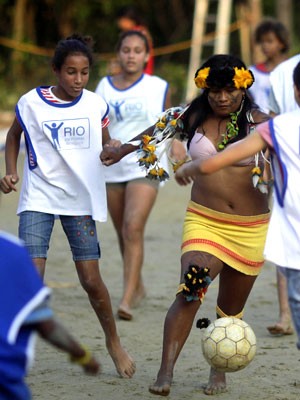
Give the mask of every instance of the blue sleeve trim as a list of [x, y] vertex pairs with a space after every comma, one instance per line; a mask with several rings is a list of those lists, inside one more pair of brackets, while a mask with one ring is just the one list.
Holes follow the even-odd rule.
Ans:
[[273, 145], [274, 152], [272, 152], [271, 158], [274, 175], [274, 182], [275, 192], [278, 202], [281, 207], [284, 207], [284, 198], [286, 193], [287, 187], [288, 175], [286, 167], [281, 158], [280, 153], [280, 147], [277, 140], [274, 128], [274, 123], [272, 118], [269, 122], [269, 126]]

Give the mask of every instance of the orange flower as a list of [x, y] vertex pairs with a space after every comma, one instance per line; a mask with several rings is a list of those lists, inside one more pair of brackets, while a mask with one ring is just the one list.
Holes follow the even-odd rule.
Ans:
[[240, 69], [236, 67], [234, 67], [235, 73], [233, 80], [236, 88], [239, 89], [244, 88], [242, 89], [247, 89], [253, 84], [254, 80], [252, 73], [250, 71], [243, 68]]
[[142, 138], [142, 142], [145, 146], [146, 145], [152, 140], [152, 137], [148, 135], [143, 135]]
[[194, 79], [194, 81], [196, 85], [199, 89], [203, 89], [208, 87], [206, 81], [206, 80], [208, 76], [210, 71], [210, 67], [205, 67], [207, 68], [200, 69], [197, 74], [197, 75]]

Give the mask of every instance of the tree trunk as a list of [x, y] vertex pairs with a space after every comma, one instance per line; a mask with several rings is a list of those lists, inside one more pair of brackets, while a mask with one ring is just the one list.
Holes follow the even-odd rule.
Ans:
[[260, 0], [249, 0], [250, 6], [251, 20], [250, 18], [251, 34], [251, 38], [253, 49], [253, 54], [252, 63], [256, 63], [261, 62], [264, 58], [264, 57], [261, 50], [259, 46], [253, 44], [253, 35], [256, 28], [259, 22], [261, 22], [262, 16], [262, 1]]
[[[16, 0], [13, 23], [13, 31], [12, 35], [14, 40], [17, 42], [22, 42], [24, 38], [24, 30], [26, 19], [26, 14], [27, 0]], [[22, 66], [23, 54], [18, 49], [14, 49], [11, 56], [11, 70], [12, 76], [18, 76], [22, 77], [22, 73], [23, 69]]]
[[292, 35], [293, 29], [293, 1], [291, 0], [276, 0], [276, 13], [278, 20], [284, 24], [290, 32]]

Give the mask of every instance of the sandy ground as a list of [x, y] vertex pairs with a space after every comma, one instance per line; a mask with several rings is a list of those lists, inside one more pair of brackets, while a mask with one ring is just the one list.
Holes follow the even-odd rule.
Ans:
[[[181, 230], [185, 208], [189, 195], [189, 188], [181, 188], [172, 180], [160, 191], [158, 199], [147, 226], [143, 275], [147, 290], [147, 296], [140, 308], [136, 309], [133, 320], [129, 322], [117, 320], [117, 326], [124, 345], [136, 360], [138, 370], [132, 380], [120, 379], [115, 371], [114, 366], [106, 351], [103, 334], [85, 294], [79, 284], [73, 265], [67, 243], [59, 223], [55, 227], [49, 255], [46, 277], [46, 283], [53, 288], [53, 307], [58, 317], [79, 339], [93, 350], [102, 364], [102, 374], [96, 377], [83, 376], [80, 368], [69, 363], [66, 356], [38, 338], [36, 359], [33, 369], [29, 372], [28, 380], [34, 399], [47, 400], [64, 400], [107, 399], [111, 400], [156, 399], [148, 391], [148, 386], [155, 378], [160, 363], [163, 323], [166, 312], [174, 297], [179, 277], [179, 262]], [[216, 396], [225, 400], [295, 400], [300, 398], [300, 354], [295, 347], [296, 335], [281, 337], [271, 337], [265, 327], [274, 322], [278, 312], [274, 266], [266, 264], [249, 299], [244, 318], [252, 327], [256, 333], [258, 345], [257, 353], [251, 364], [241, 371], [227, 375], [228, 393]], [[202, 392], [201, 385], [207, 382], [209, 368], [201, 353], [201, 331], [194, 327], [176, 365], [173, 385], [169, 398], [176, 400], [190, 400], [208, 398]], [[121, 295], [122, 283], [122, 267], [115, 234], [110, 219], [107, 223], [99, 224], [98, 229], [102, 250], [101, 271], [110, 292], [115, 313]], [[18, 194], [2, 195], [0, 213], [0, 228], [13, 233], [17, 232], [18, 219], [15, 214]], [[217, 286], [215, 281], [209, 289], [206, 299], [197, 317], [208, 317], [213, 321]], [[0, 153], [0, 172], [4, 173], [3, 153]]]

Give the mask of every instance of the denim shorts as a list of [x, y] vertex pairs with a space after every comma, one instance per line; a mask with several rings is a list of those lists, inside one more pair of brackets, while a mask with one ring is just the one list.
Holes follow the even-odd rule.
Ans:
[[[73, 257], [73, 261], [78, 261], [99, 259], [101, 255], [100, 247], [98, 241], [95, 221], [89, 216], [70, 216], [60, 215], [59, 217], [64, 231], [67, 237]], [[40, 212], [30, 211], [25, 211], [20, 213], [19, 230], [19, 236], [25, 243], [32, 258], [47, 258], [47, 254], [50, 240], [55, 220], [55, 215]]]
[[300, 271], [295, 269], [279, 267], [280, 271], [283, 273], [287, 280], [287, 285], [289, 305], [291, 310], [292, 315], [295, 328], [297, 332], [298, 337], [298, 341], [297, 346], [300, 351]]

